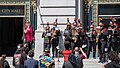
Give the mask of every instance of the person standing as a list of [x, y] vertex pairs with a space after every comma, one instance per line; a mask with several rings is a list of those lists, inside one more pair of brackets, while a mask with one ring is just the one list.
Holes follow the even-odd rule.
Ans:
[[52, 50], [52, 54], [54, 58], [54, 50], [56, 52], [55, 54], [56, 58], [57, 56], [58, 51], [56, 47], [59, 45], [59, 36], [61, 35], [60, 30], [57, 26], [58, 22], [57, 24], [57, 18], [56, 21], [55, 20], [54, 25], [51, 32], [52, 33], [51, 38]]
[[96, 59], [96, 35], [94, 31], [92, 30], [90, 31], [89, 42], [87, 54], [87, 58], [89, 58], [90, 52], [91, 50], [93, 53], [93, 58]]
[[31, 26], [29, 21], [27, 20], [25, 24], [25, 26], [24, 30], [26, 43], [27, 43], [30, 50], [31, 50], [31, 47], [33, 39], [33, 31], [32, 26]]
[[75, 54], [70, 54], [68, 57], [68, 61], [64, 63], [62, 68], [80, 68], [77, 64], [77, 60], [75, 56], [73, 55]]
[[72, 50], [74, 50], [75, 47], [79, 47], [80, 45], [80, 43], [78, 42], [80, 42], [78, 38], [78, 34], [79, 36], [78, 31], [78, 25], [77, 27], [78, 24], [76, 20], [76, 18], [74, 18], [74, 21], [71, 26], [72, 26], [71, 30], [72, 28], [72, 46], [73, 46]]
[[[83, 68], [84, 65], [83, 65], [83, 60], [82, 59], [86, 57], [86, 54], [83, 52], [82, 48], [80, 48], [80, 52], [79, 52], [79, 48], [78, 47], [75, 47], [75, 49], [74, 49], [74, 55], [75, 55], [77, 62], [76, 64], [79, 66], [79, 68]], [[79, 53], [81, 52], [82, 54]], [[83, 56], [84, 56], [84, 57]], [[83, 58], [82, 58], [83, 57]]]
[[99, 39], [101, 43], [99, 46], [100, 47], [99, 51], [100, 55], [99, 58], [99, 62], [106, 63], [104, 62], [108, 62], [107, 54], [108, 52], [108, 47], [106, 42], [107, 40], [107, 35], [102, 32], [99, 36]]
[[18, 48], [15, 53], [13, 59], [13, 66], [16, 68], [23, 68], [24, 66], [24, 61], [27, 60], [27, 56], [26, 55], [22, 49], [23, 48]]
[[28, 53], [28, 54], [30, 58], [25, 61], [24, 64], [24, 68], [38, 68], [38, 61], [34, 59], [33, 60], [34, 55], [34, 51], [32, 50], [31, 49]]
[[71, 23], [69, 22], [69, 18], [67, 18], [66, 29], [64, 30], [64, 34], [63, 34], [65, 38], [65, 41], [69, 41], [70, 43], [70, 47], [72, 50], [71, 42], [72, 44], [72, 36]]
[[64, 29], [64, 34], [63, 35], [65, 36], [65, 40], [67, 37], [71, 37], [72, 36], [71, 23], [69, 22], [69, 18], [67, 18], [67, 21], [66, 26], [67, 24], [65, 31]]
[[62, 53], [64, 57], [64, 62], [67, 62], [68, 61], [68, 57], [72, 52], [72, 50], [70, 50], [70, 42], [69, 41], [65, 41], [65, 45], [64, 43], [65, 47], [66, 51], [65, 49]]
[[48, 21], [47, 23], [47, 27], [46, 25], [45, 30], [42, 35], [42, 38], [44, 38], [44, 51], [47, 50], [51, 51], [50, 50], [51, 44], [50, 45], [51, 33], [49, 23]]

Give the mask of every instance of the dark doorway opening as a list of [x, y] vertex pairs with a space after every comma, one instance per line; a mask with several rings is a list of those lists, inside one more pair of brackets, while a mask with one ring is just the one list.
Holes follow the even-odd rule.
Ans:
[[13, 56], [14, 52], [15, 53], [17, 46], [17, 44], [22, 44], [23, 42], [22, 38], [23, 34], [23, 18], [21, 17], [14, 17], [12, 18], [8, 17], [10, 18], [4, 17], [6, 18], [0, 18], [0, 56], [2, 54], [6, 54], [8, 56]]

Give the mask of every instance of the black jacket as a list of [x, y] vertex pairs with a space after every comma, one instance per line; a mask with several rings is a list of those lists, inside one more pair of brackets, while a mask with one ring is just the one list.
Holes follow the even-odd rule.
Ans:
[[38, 68], [38, 61], [32, 58], [31, 58], [27, 60], [26, 60], [24, 64], [24, 68]]
[[114, 62], [111, 62], [107, 64], [106, 63], [105, 68], [120, 68], [120, 65], [118, 63]]

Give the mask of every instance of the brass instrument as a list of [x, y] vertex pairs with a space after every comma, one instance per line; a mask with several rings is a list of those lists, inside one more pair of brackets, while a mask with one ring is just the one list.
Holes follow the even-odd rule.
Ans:
[[77, 42], [77, 37], [75, 35], [72, 39], [75, 41], [73, 42]]
[[51, 37], [51, 41], [56, 38], [56, 34], [57, 36], [56, 31], [57, 30], [52, 30], [51, 35], [52, 33]]
[[77, 38], [78, 32], [76, 30], [72, 30], [72, 34], [73, 38], [71, 38], [75, 41], [73, 42], [77, 42]]

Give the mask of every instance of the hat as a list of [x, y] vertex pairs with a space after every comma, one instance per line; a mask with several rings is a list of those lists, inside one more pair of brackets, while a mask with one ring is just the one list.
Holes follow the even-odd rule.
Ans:
[[57, 17], [54, 23], [54, 25], [58, 25], [57, 20], [58, 20]]
[[49, 25], [49, 22], [47, 22], [47, 25]]
[[69, 22], [69, 18], [67, 18], [67, 22]]
[[68, 25], [68, 26], [72, 24], [69, 22], [69, 18], [67, 18], [67, 22], [66, 25]]
[[76, 18], [74, 18], [74, 21], [76, 21]]
[[94, 28], [94, 25], [90, 25], [90, 28]]
[[111, 21], [112, 20], [112, 16], [110, 16]]

